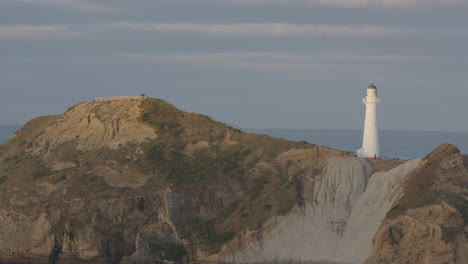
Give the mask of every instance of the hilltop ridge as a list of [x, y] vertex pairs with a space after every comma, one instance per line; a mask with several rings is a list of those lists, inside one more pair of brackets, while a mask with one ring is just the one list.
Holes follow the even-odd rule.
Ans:
[[[143, 100], [119, 100], [86, 102], [75, 105], [62, 114], [33, 119], [0, 147], [0, 168], [4, 180], [0, 186], [1, 220], [0, 234], [11, 236], [11, 230], [18, 230], [17, 240], [0, 240], [0, 260], [17, 257], [42, 259], [49, 256], [55, 247], [59, 245], [58, 259], [77, 259], [110, 262], [133, 254], [139, 239], [162, 236], [186, 249], [184, 255], [203, 259], [217, 252], [223, 244], [244, 230], [257, 228], [271, 216], [287, 214], [301, 199], [300, 189], [297, 185], [299, 174], [306, 169], [318, 174], [327, 157], [353, 154], [300, 142], [294, 142], [262, 135], [246, 133], [213, 120], [206, 116], [184, 112], [159, 99], [147, 98]], [[32, 234], [33, 238], [25, 244], [23, 238]]]

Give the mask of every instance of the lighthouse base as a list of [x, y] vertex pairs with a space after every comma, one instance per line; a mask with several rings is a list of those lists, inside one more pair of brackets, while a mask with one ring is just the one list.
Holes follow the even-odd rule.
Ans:
[[359, 158], [370, 159], [380, 159], [379, 155], [375, 154], [377, 153], [375, 152], [366, 151], [366, 150], [362, 148], [357, 150], [357, 155]]

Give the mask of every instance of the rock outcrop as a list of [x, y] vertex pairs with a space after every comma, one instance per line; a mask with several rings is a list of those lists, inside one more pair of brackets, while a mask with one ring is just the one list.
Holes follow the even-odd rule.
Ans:
[[466, 250], [468, 245], [465, 237], [458, 237], [463, 233], [464, 225], [463, 220], [458, 211], [454, 208], [444, 204], [431, 205], [412, 210], [394, 220], [389, 221], [380, 227], [374, 238], [374, 246], [371, 255], [366, 262], [367, 264], [378, 263], [419, 263], [423, 264], [442, 263], [465, 263], [468, 259]]
[[467, 263], [468, 259], [467, 223], [468, 217], [468, 174], [465, 159], [456, 147], [445, 143], [424, 158], [418, 167], [410, 174], [406, 178], [401, 187], [402, 196], [388, 213], [384, 221], [373, 238], [373, 249], [365, 264], [382, 263], [429, 263], [433, 264], [442, 263]]

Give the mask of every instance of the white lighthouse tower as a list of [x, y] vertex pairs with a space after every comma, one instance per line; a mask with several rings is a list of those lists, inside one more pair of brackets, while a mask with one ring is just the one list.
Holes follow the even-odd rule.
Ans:
[[357, 156], [364, 158], [378, 159], [380, 156], [379, 142], [378, 135], [377, 123], [376, 112], [376, 107], [380, 100], [377, 96], [377, 89], [375, 85], [371, 82], [367, 89], [365, 98], [363, 98], [363, 102], [366, 106], [365, 120], [363, 138], [362, 148], [357, 151]]

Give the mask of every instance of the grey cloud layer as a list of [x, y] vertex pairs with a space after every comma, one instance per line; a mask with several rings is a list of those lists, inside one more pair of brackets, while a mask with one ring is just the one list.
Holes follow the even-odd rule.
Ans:
[[64, 25], [0, 25], [0, 39], [33, 40], [37, 39], [42, 40], [50, 38], [59, 37], [67, 37], [76, 36], [79, 34], [77, 31], [71, 30], [68, 26]]
[[268, 52], [232, 52], [230, 53], [185, 54], [127, 54], [122, 57], [126, 60], [136, 62], [165, 63], [189, 63], [197, 65], [202, 64], [206, 64], [216, 66], [233, 67], [245, 69], [285, 71], [299, 71], [320, 72], [324, 73], [328, 72], [355, 73], [367, 74], [372, 73], [385, 73], [397, 71], [397, 67], [393, 67], [389, 64], [401, 62], [413, 62], [418, 61], [435, 62], [436, 58], [420, 56], [380, 55], [350, 54], [303, 54]]
[[[462, 0], [151, 0], [139, 0], [137, 1], [128, 1], [128, 3], [133, 2], [137, 4], [142, 4], [151, 2], [155, 3], [174, 2], [192, 2], [209, 3], [240, 4], [289, 4], [293, 3], [306, 4], [321, 6], [330, 6], [348, 8], [365, 8], [369, 7], [374, 8], [411, 8], [434, 5], [454, 5], [467, 4]], [[91, 0], [13, 0], [4, 0], [6, 1], [22, 3], [30, 3], [75, 8], [83, 11], [99, 13], [114, 13], [123, 12], [123, 9], [113, 6], [116, 3], [121, 3], [126, 1], [113, 1]]]
[[121, 11], [116, 8], [112, 6], [112, 1], [83, 0], [3, 0], [7, 2], [12, 2], [28, 4], [43, 5], [48, 5], [66, 8], [71, 8], [87, 12], [98, 13], [117, 13]]
[[213, 34], [238, 35], [271, 36], [293, 36], [297, 35], [308, 36], [324, 36], [328, 35], [345, 36], [392, 36], [403, 35], [426, 34], [468, 34], [468, 29], [463, 28], [457, 29], [451, 28], [433, 29], [426, 29], [406, 27], [389, 27], [373, 25], [331, 25], [309, 24], [304, 25], [280, 23], [254, 24], [193, 24], [181, 23], [177, 24], [155, 23], [142, 23], [116, 22], [115, 25], [125, 27], [136, 30], [159, 32], [169, 31], [178, 32], [191, 32]]
[[43, 39], [48, 37], [85, 35], [87, 33], [101, 34], [109, 30], [128, 30], [152, 32], [156, 33], [161, 32], [174, 32], [182, 34], [187, 33], [199, 33], [211, 35], [256, 36], [286, 37], [291, 36], [309, 36], [313, 37], [328, 36], [346, 36], [369, 37], [388, 37], [403, 36], [408, 37], [416, 35], [468, 35], [468, 29], [460, 28], [432, 28], [390, 27], [374, 25], [331, 25], [309, 24], [302, 25], [296, 24], [279, 23], [257, 24], [216, 24], [160, 23], [145, 23], [115, 22], [110, 24], [88, 25], [73, 26], [65, 25], [0, 25], [0, 38], [5, 39]]

